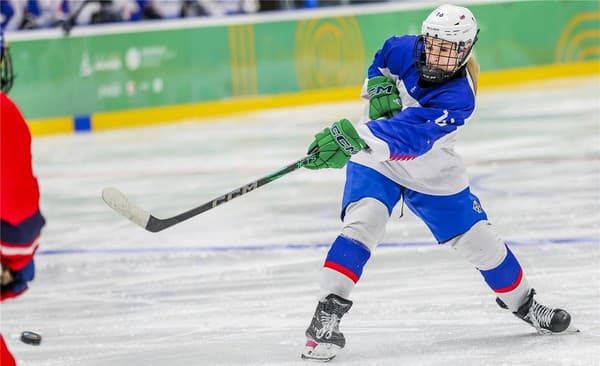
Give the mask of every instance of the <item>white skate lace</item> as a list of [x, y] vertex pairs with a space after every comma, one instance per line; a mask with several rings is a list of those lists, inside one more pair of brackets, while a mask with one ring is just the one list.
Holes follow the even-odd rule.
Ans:
[[319, 338], [330, 339], [333, 333], [337, 328], [341, 319], [335, 314], [330, 314], [321, 310], [320, 316], [320, 320], [322, 324], [322, 328], [317, 331], [315, 335]]
[[538, 304], [535, 300], [533, 303], [528, 312], [528, 316], [532, 323], [535, 328], [539, 330], [547, 330], [550, 328], [550, 324], [554, 314], [554, 310], [543, 305]]

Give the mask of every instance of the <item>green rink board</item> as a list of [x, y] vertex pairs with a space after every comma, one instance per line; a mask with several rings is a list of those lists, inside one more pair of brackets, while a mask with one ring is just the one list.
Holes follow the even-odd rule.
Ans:
[[[266, 21], [210, 26], [202, 26], [150, 31], [90, 35], [83, 37], [64, 37], [35, 40], [16, 40], [10, 44], [17, 77], [11, 96], [20, 104], [29, 120], [65, 116], [91, 115], [95, 113], [214, 101], [260, 95], [272, 95], [360, 85], [374, 54], [389, 36], [418, 33], [422, 21], [432, 9], [388, 11], [376, 13]], [[568, 62], [596, 60], [600, 57], [600, 17], [598, 1], [533, 1], [470, 5], [477, 18], [481, 31], [475, 54], [484, 72]]]

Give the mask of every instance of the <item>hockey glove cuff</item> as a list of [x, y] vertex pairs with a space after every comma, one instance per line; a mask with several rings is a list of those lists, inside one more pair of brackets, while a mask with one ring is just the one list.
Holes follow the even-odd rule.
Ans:
[[309, 147], [308, 152], [311, 153], [316, 148], [318, 148], [318, 153], [313, 161], [312, 160], [304, 166], [309, 169], [336, 168], [340, 168], [344, 167], [352, 155], [357, 153], [366, 147], [365, 141], [360, 137], [350, 121], [346, 119], [343, 119], [334, 123], [331, 128], [326, 128], [315, 136], [315, 139]]
[[393, 82], [384, 76], [376, 76], [368, 80], [367, 89], [369, 97], [369, 117], [372, 121], [383, 117], [388, 118], [398, 113], [402, 110], [402, 105], [398, 90]]

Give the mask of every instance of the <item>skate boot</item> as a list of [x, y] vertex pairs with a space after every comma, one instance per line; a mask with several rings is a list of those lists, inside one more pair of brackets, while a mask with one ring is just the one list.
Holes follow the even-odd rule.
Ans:
[[[552, 333], [559, 333], [563, 332], [569, 328], [571, 318], [569, 313], [562, 309], [554, 309], [538, 303], [534, 298], [535, 290], [531, 289], [524, 304], [515, 312], [513, 314], [535, 328], [538, 332], [543, 334]], [[496, 297], [496, 301], [501, 308], [509, 309], [503, 301]]]
[[317, 306], [311, 323], [305, 333], [307, 338], [306, 345], [304, 351], [301, 355], [302, 359], [325, 362], [334, 358], [338, 350], [345, 346], [345, 337], [339, 330], [339, 323], [344, 314], [349, 311], [352, 305], [352, 301], [345, 299], [334, 294], [329, 294], [323, 301], [319, 301]]

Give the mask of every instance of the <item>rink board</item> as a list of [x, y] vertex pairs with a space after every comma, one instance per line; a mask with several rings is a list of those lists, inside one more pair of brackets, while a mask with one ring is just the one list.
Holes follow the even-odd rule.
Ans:
[[[397, 34], [417, 34], [421, 22], [431, 9], [429, 4], [380, 4], [378, 5], [331, 8], [323, 10], [212, 19], [195, 18], [171, 22], [152, 22], [104, 27], [76, 28], [70, 37], [65, 37], [57, 31], [23, 32], [10, 35], [13, 60], [18, 76], [12, 95], [31, 122], [34, 135], [135, 126], [220, 115], [259, 109], [355, 99], [364, 78], [366, 69], [385, 39]], [[469, 6], [477, 16], [481, 30], [476, 55], [483, 71], [482, 87], [542, 79], [550, 77], [600, 73], [598, 40], [600, 36], [600, 15], [598, 2], [475, 2]]]

